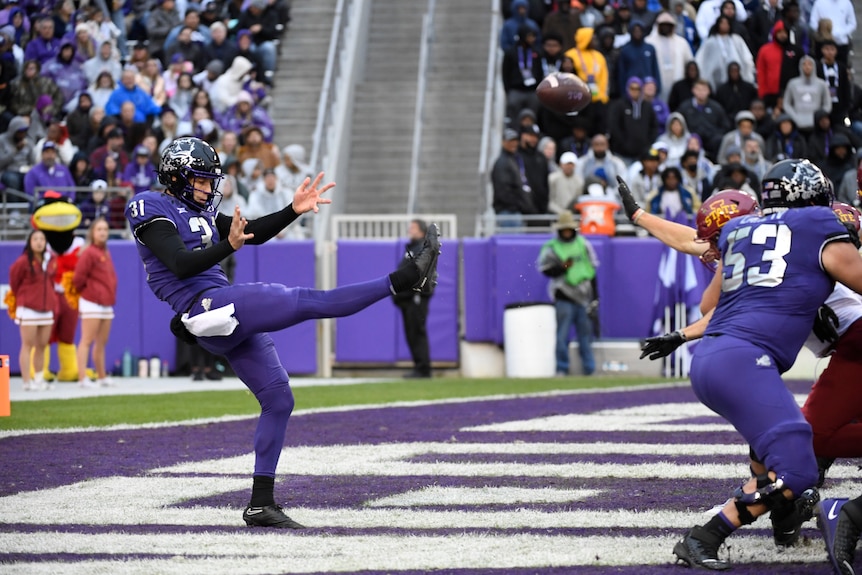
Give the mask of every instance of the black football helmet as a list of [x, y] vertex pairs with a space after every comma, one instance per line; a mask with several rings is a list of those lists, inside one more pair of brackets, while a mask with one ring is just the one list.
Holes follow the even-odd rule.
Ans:
[[[166, 148], [162, 155], [158, 172], [159, 182], [167, 188], [172, 194], [197, 211], [215, 211], [221, 198], [221, 193], [218, 189], [219, 182], [224, 177], [219, 157], [214, 148], [208, 143], [196, 137], [183, 137], [175, 140]], [[209, 179], [211, 188], [207, 200], [203, 205], [194, 200], [194, 189], [189, 180], [190, 176], [199, 177]]]
[[823, 206], [829, 206], [832, 202], [834, 196], [832, 183], [817, 166], [805, 159], [790, 159], [780, 161], [772, 166], [763, 177], [762, 196], [761, 204], [764, 211], [774, 208], [794, 208], [818, 205]]

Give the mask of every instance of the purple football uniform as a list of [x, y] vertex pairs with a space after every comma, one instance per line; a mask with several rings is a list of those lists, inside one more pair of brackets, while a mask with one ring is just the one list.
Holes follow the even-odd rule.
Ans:
[[812, 432], [793, 396], [783, 384], [780, 374], [790, 368], [812, 327], [816, 312], [832, 291], [834, 282], [823, 270], [820, 258], [824, 246], [831, 241], [845, 240], [850, 236], [827, 206], [790, 209], [765, 216], [746, 216], [733, 219], [723, 227], [719, 243], [723, 272], [720, 298], [703, 340], [694, 352], [691, 371], [692, 387], [701, 402], [729, 421], [745, 438], [760, 460], [782, 480], [788, 489], [797, 495], [815, 484], [818, 476], [812, 443]]
[[[209, 247], [220, 240], [215, 222], [217, 211], [199, 212], [189, 208], [187, 204], [168, 194], [150, 191], [135, 195], [127, 205], [125, 214], [133, 232], [143, 224], [158, 220], [166, 220], [173, 224], [188, 250], [196, 250]], [[143, 244], [138, 240], [137, 247], [147, 273], [147, 283], [158, 298], [169, 303], [177, 313], [188, 311], [195, 296], [207, 289], [230, 285], [226, 276], [219, 266], [213, 267], [197, 275], [181, 280]]]
[[[141, 237], [150, 225], [165, 221], [175, 227], [186, 249], [191, 251], [211, 248], [220, 241], [217, 223], [218, 216], [215, 210], [197, 210], [172, 195], [154, 192], [144, 192], [134, 196], [127, 205], [125, 213], [137, 240], [138, 249], [147, 273], [147, 283], [158, 298], [169, 303], [178, 314], [187, 314], [190, 320], [214, 310], [229, 310], [228, 330], [218, 335], [196, 335], [198, 344], [211, 353], [224, 356], [238, 376], [255, 395], [261, 405], [262, 412], [255, 435], [255, 475], [274, 477], [285, 436], [287, 422], [294, 405], [287, 372], [281, 364], [269, 332], [281, 330], [306, 320], [350, 315], [390, 295], [391, 280], [387, 277], [325, 291], [270, 283], [257, 283], [230, 285], [219, 265], [181, 279], [147, 247]], [[221, 216], [223, 229], [229, 224], [227, 216]]]
[[705, 334], [729, 333], [756, 343], [776, 361], [779, 371], [784, 372], [792, 365], [811, 330], [816, 311], [834, 289], [834, 282], [822, 269], [819, 257], [825, 244], [836, 239], [848, 239], [847, 230], [838, 221], [831, 209], [826, 207], [811, 207], [762, 216], [746, 216], [732, 219], [723, 227], [719, 242], [723, 266], [722, 294]]

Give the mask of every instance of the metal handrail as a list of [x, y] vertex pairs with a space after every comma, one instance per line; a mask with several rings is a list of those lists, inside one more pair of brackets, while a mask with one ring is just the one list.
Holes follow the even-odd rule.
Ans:
[[496, 0], [491, 0], [491, 19], [488, 48], [484, 110], [478, 170], [478, 182], [483, 205], [480, 212], [489, 212], [493, 199], [493, 192], [489, 176], [491, 147], [501, 138], [494, 136], [501, 131], [501, 120], [496, 113], [495, 94], [498, 90], [500, 63], [500, 51], [498, 47], [498, 35], [501, 25], [500, 3]]
[[343, 17], [345, 13], [345, 4], [347, 0], [337, 0], [327, 57], [327, 61], [321, 89], [321, 97], [319, 102], [310, 158], [310, 165], [315, 174], [322, 169], [322, 159], [328, 146], [328, 127], [331, 121], [332, 109], [333, 89], [337, 59], [347, 23], [347, 19]]
[[[558, 220], [559, 216], [555, 214], [527, 215], [487, 214], [477, 214], [476, 223], [476, 237], [487, 237], [504, 234], [547, 234], [555, 230], [554, 225]], [[633, 225], [624, 214], [615, 214], [614, 219], [617, 236], [635, 236], [643, 237], [648, 234], [644, 230]], [[579, 213], [573, 214], [575, 223], [579, 225], [582, 217]]]
[[422, 135], [424, 126], [424, 117], [425, 95], [427, 80], [428, 63], [430, 56], [431, 44], [434, 40], [434, 17], [436, 6], [436, 0], [428, 0], [427, 13], [423, 16], [417, 77], [417, 90], [414, 117], [413, 136], [411, 158], [411, 168], [408, 191], [407, 213], [413, 213], [416, 209], [416, 199], [418, 192], [418, 184], [420, 165]]
[[413, 219], [420, 218], [429, 223], [433, 222], [438, 224], [441, 238], [453, 239], [457, 238], [457, 216], [453, 214], [339, 214], [333, 216], [331, 229], [332, 241], [336, 242], [340, 239], [357, 239], [372, 240], [402, 238], [406, 237], [410, 223]]

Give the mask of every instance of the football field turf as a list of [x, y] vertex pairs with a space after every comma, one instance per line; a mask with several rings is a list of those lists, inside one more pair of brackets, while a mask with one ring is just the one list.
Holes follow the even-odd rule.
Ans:
[[[733, 429], [698, 403], [686, 382], [655, 384], [633, 379], [442, 380], [296, 388], [297, 405], [279, 467], [276, 495], [292, 517], [310, 528], [295, 533], [246, 528], [239, 517], [248, 498], [256, 404], [244, 391], [222, 391], [15, 402], [12, 417], [0, 420], [0, 573], [172, 574], [207, 573], [386, 573], [647, 574], [688, 572], [672, 563], [673, 542], [690, 526], [703, 522], [747, 475], [747, 449]], [[766, 518], [732, 536], [726, 550], [738, 574], [830, 574], [822, 543], [813, 521], [804, 526], [802, 545], [782, 552], [775, 548]], [[861, 487], [855, 462], [838, 462], [830, 472], [823, 496], [855, 496]], [[811, 384], [790, 383], [800, 400]]]

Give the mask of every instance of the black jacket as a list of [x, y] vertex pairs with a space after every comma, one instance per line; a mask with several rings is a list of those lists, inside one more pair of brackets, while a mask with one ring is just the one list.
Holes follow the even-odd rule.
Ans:
[[730, 129], [730, 123], [721, 105], [713, 99], [709, 99], [704, 106], [699, 109], [695, 106], [693, 98], [689, 98], [681, 103], [679, 111], [685, 118], [688, 128], [691, 133], [700, 135], [707, 155], [714, 160], [719, 148], [722, 138]]
[[518, 155], [523, 160], [526, 177], [531, 189], [533, 205], [535, 206], [536, 213], [543, 214], [548, 213], [549, 189], [548, 179], [549, 177], [549, 171], [547, 158], [540, 152], [536, 149], [526, 148], [519, 148]]
[[651, 105], [642, 101], [634, 102], [627, 97], [623, 97], [609, 104], [606, 120], [610, 137], [610, 149], [614, 154], [631, 158], [638, 158], [648, 150], [657, 137], [658, 127], [656, 117]]
[[756, 86], [741, 79], [736, 82], [727, 81], [717, 88], [715, 98], [723, 108], [729, 118], [734, 118], [739, 111], [748, 110], [751, 101], [758, 97], [758, 92]]
[[530, 193], [524, 191], [516, 155], [510, 153], [505, 150], [501, 150], [501, 154], [496, 161], [491, 173], [494, 194], [493, 201], [493, 208], [497, 214], [504, 211], [524, 214], [535, 214], [536, 210]]
[[[833, 101], [832, 109], [830, 115], [833, 121], [833, 125], [843, 124], [843, 119], [846, 117], [851, 105], [851, 82], [846, 65], [837, 61], [837, 80], [838, 84], [835, 90], [838, 100], [837, 102]], [[826, 80], [826, 77], [822, 60], [818, 60], [815, 65], [816, 74], [820, 78]], [[830, 93], [833, 89], [830, 85]]]

